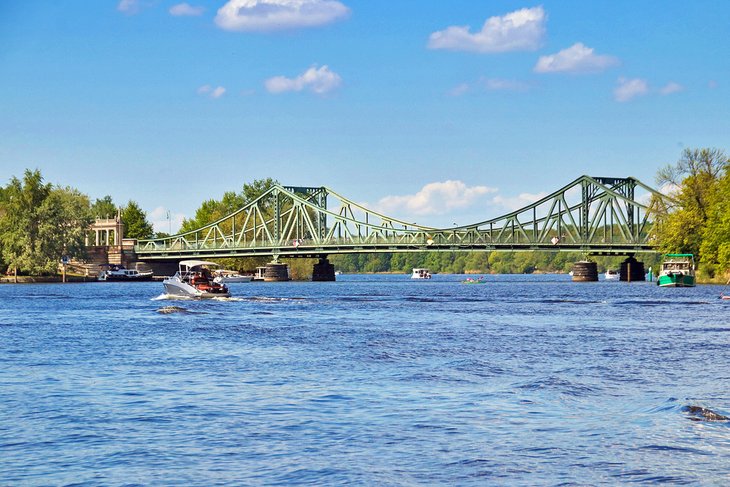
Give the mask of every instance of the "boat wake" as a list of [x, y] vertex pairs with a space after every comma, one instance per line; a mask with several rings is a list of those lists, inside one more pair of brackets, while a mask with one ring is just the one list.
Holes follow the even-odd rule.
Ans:
[[190, 311], [185, 308], [176, 306], [165, 306], [165, 307], [157, 309], [157, 313], [164, 314], [170, 314], [179, 313], [183, 314], [190, 313]]
[[193, 300], [196, 298], [185, 296], [172, 295], [170, 294], [164, 293], [160, 295], [151, 299], [151, 301], [172, 300], [183, 300], [190, 301], [188, 300]]
[[242, 300], [260, 302], [276, 302], [303, 301], [307, 298], [295, 297], [277, 297], [255, 296], [251, 296], [253, 297], [241, 298]]

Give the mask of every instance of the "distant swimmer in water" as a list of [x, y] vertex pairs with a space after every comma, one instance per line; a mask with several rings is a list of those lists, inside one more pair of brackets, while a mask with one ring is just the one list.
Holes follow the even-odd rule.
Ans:
[[686, 406], [683, 410], [695, 417], [689, 418], [695, 421], [730, 421], [730, 417], [725, 416], [703, 407], [697, 406]]

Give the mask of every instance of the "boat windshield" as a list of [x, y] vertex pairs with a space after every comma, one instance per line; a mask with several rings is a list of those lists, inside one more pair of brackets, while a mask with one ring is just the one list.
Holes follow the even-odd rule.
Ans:
[[179, 269], [178, 273], [181, 279], [185, 280], [193, 276], [201, 276], [212, 280], [211, 268], [220, 266], [213, 262], [198, 260], [188, 260], [179, 262]]
[[663, 269], [668, 270], [686, 270], [690, 269], [690, 262], [686, 261], [670, 261], [663, 263]]

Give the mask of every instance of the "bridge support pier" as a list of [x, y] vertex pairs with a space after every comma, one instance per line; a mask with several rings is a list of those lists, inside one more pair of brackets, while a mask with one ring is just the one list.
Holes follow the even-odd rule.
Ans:
[[593, 282], [598, 281], [597, 265], [595, 262], [585, 261], [580, 261], [575, 263], [574, 263], [572, 271], [573, 273], [572, 280], [576, 282]]
[[264, 282], [274, 282], [287, 281], [291, 280], [289, 276], [288, 265], [284, 263], [271, 262], [267, 264], [264, 273]]
[[620, 264], [620, 280], [629, 282], [638, 281], [646, 281], [644, 263], [637, 261], [632, 255]]
[[320, 257], [318, 263], [314, 264], [313, 267], [312, 282], [317, 282], [336, 281], [334, 265], [329, 262], [326, 256], [324, 257]]

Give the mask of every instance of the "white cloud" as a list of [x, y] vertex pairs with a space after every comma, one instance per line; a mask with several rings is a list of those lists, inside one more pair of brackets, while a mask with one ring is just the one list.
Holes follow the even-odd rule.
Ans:
[[327, 24], [346, 17], [349, 13], [350, 9], [337, 0], [229, 0], [224, 6], [219, 9], [215, 19], [216, 24], [222, 29], [237, 31], [270, 31], [319, 26]]
[[618, 58], [607, 55], [598, 55], [594, 53], [594, 49], [588, 47], [581, 43], [577, 43], [570, 47], [560, 51], [556, 54], [540, 57], [533, 71], [539, 73], [554, 73], [558, 72], [575, 73], [584, 73], [599, 72], [619, 64]]
[[469, 26], [451, 26], [444, 30], [432, 33], [429, 38], [428, 49], [443, 49], [484, 53], [488, 53], [525, 50], [534, 50], [540, 47], [545, 33], [545, 25], [547, 17], [542, 6], [531, 8], [526, 8], [509, 13], [503, 16], [496, 16], [488, 18], [479, 32], [471, 33]]
[[201, 95], [207, 96], [215, 99], [219, 98], [225, 94], [226, 90], [224, 87], [220, 86], [214, 88], [210, 85], [203, 85], [197, 89], [197, 93]]
[[472, 86], [470, 84], [466, 83], [462, 83], [450, 90], [448, 93], [451, 96], [460, 96], [465, 94], [472, 90]]
[[117, 6], [117, 10], [129, 14], [136, 14], [140, 8], [138, 0], [120, 0]]
[[204, 11], [204, 7], [196, 6], [192, 6], [187, 3], [181, 3], [173, 6], [169, 9], [169, 13], [174, 16], [198, 16], [202, 15]]
[[525, 207], [547, 196], [549, 193], [541, 192], [536, 194], [526, 193], [521, 193], [515, 197], [506, 197], [499, 195], [494, 196], [492, 199], [493, 204], [506, 210], [511, 212]]
[[483, 195], [497, 191], [496, 189], [483, 186], [468, 187], [461, 181], [448, 180], [443, 182], [436, 182], [425, 185], [420, 191], [413, 195], [391, 196], [384, 197], [375, 205], [378, 211], [390, 215], [398, 213], [404, 213], [408, 215], [438, 215], [445, 214], [454, 209], [463, 209], [475, 204]]
[[470, 92], [479, 91], [502, 91], [521, 92], [528, 91], [531, 86], [527, 83], [522, 81], [494, 78], [483, 78], [473, 83], [463, 83], [457, 86], [447, 93], [451, 96], [459, 96], [464, 95]]
[[660, 94], [665, 95], [667, 95], [683, 91], [685, 87], [675, 82], [669, 82], [669, 83], [660, 89]]
[[489, 91], [526, 91], [529, 89], [529, 85], [523, 81], [491, 78], [489, 79], [482, 79], [479, 84], [485, 89]]
[[649, 90], [646, 80], [640, 79], [633, 79], [619, 78], [618, 85], [614, 90], [614, 97], [616, 101], [622, 102], [626, 102], [636, 97], [646, 95]]
[[163, 206], [159, 206], [150, 212], [150, 221], [155, 232], [162, 232], [172, 234], [177, 233], [182, 224], [183, 220], [187, 217], [181, 213], [173, 213]]
[[665, 183], [659, 188], [659, 192], [666, 195], [673, 197], [677, 197], [681, 191], [681, 187], [672, 183]]
[[326, 64], [319, 68], [315, 66], [311, 67], [302, 74], [295, 78], [289, 78], [282, 76], [278, 76], [270, 78], [265, 81], [265, 87], [270, 93], [275, 94], [292, 91], [298, 92], [303, 90], [307, 90], [320, 95], [324, 95], [333, 91], [340, 87], [342, 80], [338, 74], [330, 70]]

